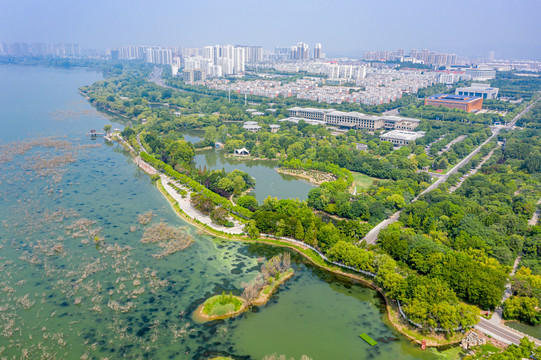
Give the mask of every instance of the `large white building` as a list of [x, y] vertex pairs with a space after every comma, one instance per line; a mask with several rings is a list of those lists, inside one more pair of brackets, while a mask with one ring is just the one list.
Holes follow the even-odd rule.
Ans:
[[488, 80], [493, 79], [496, 77], [496, 71], [492, 68], [487, 68], [489, 67], [485, 68], [474, 68], [466, 69], [466, 74], [471, 76], [472, 81], [473, 80], [480, 81], [484, 81]]
[[397, 116], [393, 116], [383, 115], [384, 116], [369, 115], [357, 112], [347, 112], [337, 111], [333, 109], [326, 109], [308, 108], [294, 107], [289, 109], [289, 115], [293, 118], [297, 118], [320, 121], [328, 125], [357, 129], [380, 130], [386, 129], [407, 130], [414, 130], [419, 124], [421, 120]]
[[380, 136], [380, 141], [387, 141], [392, 143], [396, 147], [400, 147], [409, 145], [409, 143], [415, 140], [424, 136], [425, 132], [421, 131], [419, 132], [415, 132], [400, 130], [393, 130], [381, 135]]
[[455, 95], [472, 96], [481, 97], [484, 99], [496, 99], [498, 95], [499, 88], [494, 88], [490, 87], [490, 84], [474, 83], [469, 87], [463, 87], [455, 89]]

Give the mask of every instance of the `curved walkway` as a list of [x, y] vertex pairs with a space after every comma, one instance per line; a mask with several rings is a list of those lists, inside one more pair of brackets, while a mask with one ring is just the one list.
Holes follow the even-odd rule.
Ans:
[[[182, 211], [192, 218], [216, 230], [231, 234], [244, 234], [243, 224], [234, 219], [230, 220], [235, 224], [233, 227], [227, 227], [216, 224], [211, 220], [210, 216], [201, 213], [192, 206], [189, 199], [192, 193], [192, 191], [186, 188], [171, 178], [163, 174], [160, 174], [160, 181], [165, 190], [177, 203]], [[188, 195], [183, 198], [176, 190], [169, 185], [169, 182], [182, 189], [187, 191]]]

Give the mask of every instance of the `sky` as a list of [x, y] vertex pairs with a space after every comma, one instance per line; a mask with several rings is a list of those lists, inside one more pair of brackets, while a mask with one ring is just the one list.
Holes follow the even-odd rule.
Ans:
[[495, 51], [496, 58], [504, 58], [541, 60], [541, 0], [462, 0], [446, 1], [424, 0], [225, 0], [90, 0], [0, 0], [0, 42], [80, 43], [82, 48], [101, 49], [125, 45], [155, 45], [193, 47], [220, 44], [260, 45], [267, 49], [291, 46], [301, 41], [309, 44], [322, 43], [323, 51], [329, 57], [360, 57], [365, 51], [405, 49], [407, 54], [412, 48], [454, 53], [471, 57], [487, 57], [490, 50]]

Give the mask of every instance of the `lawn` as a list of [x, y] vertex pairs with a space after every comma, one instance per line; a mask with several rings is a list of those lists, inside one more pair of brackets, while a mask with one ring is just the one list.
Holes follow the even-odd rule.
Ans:
[[226, 295], [224, 294], [211, 297], [204, 302], [203, 312], [205, 315], [213, 317], [218, 316], [223, 316], [234, 313], [240, 310], [244, 305], [244, 300], [238, 297], [230, 295]]
[[378, 181], [381, 183], [390, 181], [390, 180], [371, 177], [367, 175], [361, 173], [355, 172], [352, 171], [351, 173], [353, 177], [354, 181], [353, 182], [353, 187], [357, 186], [357, 191], [358, 191], [369, 188], [373, 183], [374, 181]]

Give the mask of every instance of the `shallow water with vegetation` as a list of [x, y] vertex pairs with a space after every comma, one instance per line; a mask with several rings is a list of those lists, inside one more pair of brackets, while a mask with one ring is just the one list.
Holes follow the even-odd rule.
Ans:
[[[304, 353], [314, 359], [431, 359], [446, 355], [433, 350], [422, 351], [387, 325], [382, 300], [374, 291], [311, 266], [297, 254], [292, 254], [293, 277], [279, 288], [267, 305], [253, 309], [235, 318], [199, 324], [192, 321], [191, 314], [208, 297], [224, 292], [240, 296], [242, 283], [254, 280], [263, 261], [284, 250], [267, 246], [225, 241], [201, 234], [178, 217], [164, 198], [117, 144], [106, 144], [102, 139], [92, 140], [86, 135], [90, 129], [100, 129], [111, 120], [95, 110], [77, 94], [78, 87], [100, 79], [99, 74], [80, 70], [65, 70], [31, 67], [0, 66], [0, 101], [4, 128], [0, 139], [0, 358], [79, 359], [129, 358], [134, 359], [205, 359], [220, 355], [229, 355], [239, 359], [261, 359], [265, 354], [276, 353], [298, 358]], [[156, 237], [161, 242], [141, 241], [160, 222], [176, 228], [175, 236], [193, 241], [163, 256], [163, 237]], [[363, 331], [379, 342], [373, 348], [357, 337]], [[142, 221], [139, 215], [153, 213]], [[265, 196], [255, 188], [258, 199]], [[224, 166], [216, 158], [215, 167]]]

